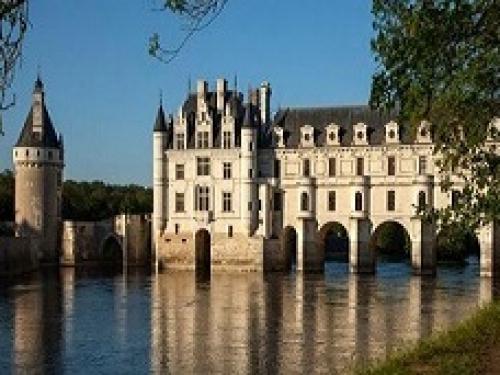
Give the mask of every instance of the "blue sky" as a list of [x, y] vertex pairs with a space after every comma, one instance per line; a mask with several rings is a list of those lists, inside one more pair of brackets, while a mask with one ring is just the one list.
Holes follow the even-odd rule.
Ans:
[[174, 42], [182, 38], [181, 22], [173, 15], [152, 11], [154, 0], [87, 0], [83, 1], [53, 0], [33, 0], [30, 9], [31, 28], [26, 39], [22, 64], [18, 69], [13, 90], [17, 96], [16, 106], [3, 115], [6, 137], [0, 137], [0, 170], [11, 167], [11, 147], [15, 142], [30, 105], [33, 85], [39, 64], [46, 91], [47, 104], [57, 130], [64, 134], [66, 149], [65, 179], [90, 180], [98, 179], [115, 183], [151, 184], [151, 161], [152, 127], [162, 89], [166, 110], [176, 112], [186, 94], [190, 76], [195, 84], [197, 78], [207, 78], [212, 88], [217, 77], [225, 77], [231, 82], [237, 73], [240, 91], [246, 92], [249, 84], [255, 86], [264, 80], [270, 81], [273, 89], [272, 109], [289, 106], [316, 106], [364, 103], [368, 100], [371, 76], [375, 67], [369, 45], [372, 34], [371, 0], [322, 0], [314, 1], [292, 0], [231, 0], [219, 18], [207, 29], [190, 40], [177, 59], [166, 66], [147, 55], [148, 38], [154, 32], [159, 32], [162, 38]]

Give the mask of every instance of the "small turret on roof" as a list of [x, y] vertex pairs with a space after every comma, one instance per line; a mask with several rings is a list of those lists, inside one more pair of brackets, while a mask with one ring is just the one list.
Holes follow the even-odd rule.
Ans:
[[165, 118], [163, 107], [161, 102], [160, 104], [155, 122], [154, 128], [154, 132], [166, 132], [167, 130], [167, 126]]

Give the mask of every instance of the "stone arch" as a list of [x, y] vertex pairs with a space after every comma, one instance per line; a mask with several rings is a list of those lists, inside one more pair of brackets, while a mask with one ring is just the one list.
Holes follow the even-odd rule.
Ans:
[[446, 230], [442, 230], [437, 233], [435, 250], [436, 252], [436, 258], [438, 262], [465, 262], [466, 259], [472, 256], [478, 259], [480, 258], [480, 242], [477, 234], [472, 231], [464, 234], [462, 238], [458, 239], [450, 239]]
[[285, 270], [293, 270], [294, 264], [296, 267], [297, 261], [298, 241], [298, 237], [296, 229], [292, 226], [286, 226], [282, 231], [280, 240], [282, 252], [284, 258]]
[[206, 274], [210, 274], [211, 264], [211, 237], [209, 231], [206, 229], [199, 229], [195, 235], [195, 268], [196, 272]]
[[114, 233], [110, 233], [102, 240], [100, 248], [101, 260], [107, 263], [121, 264], [123, 261], [123, 248], [121, 239]]
[[404, 259], [411, 260], [411, 240], [410, 231], [404, 223], [398, 220], [390, 219], [381, 222], [373, 228], [375, 228], [370, 237], [369, 244], [369, 250], [373, 252], [377, 255], [381, 255], [391, 261]]
[[349, 234], [347, 228], [339, 222], [335, 221], [329, 221], [322, 226], [318, 232], [317, 245], [323, 255], [324, 261], [334, 260], [349, 261]]

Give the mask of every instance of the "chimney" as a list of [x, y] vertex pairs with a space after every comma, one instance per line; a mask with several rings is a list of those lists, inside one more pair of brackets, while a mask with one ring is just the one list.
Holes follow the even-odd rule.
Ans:
[[224, 79], [218, 79], [217, 82], [216, 86], [217, 96], [217, 109], [220, 113], [224, 111], [225, 102], [225, 95], [227, 91], [227, 81]]
[[263, 126], [269, 126], [271, 119], [270, 102], [272, 91], [269, 82], [265, 81], [261, 84], [260, 90], [259, 88], [260, 94], [260, 102], [261, 122]]

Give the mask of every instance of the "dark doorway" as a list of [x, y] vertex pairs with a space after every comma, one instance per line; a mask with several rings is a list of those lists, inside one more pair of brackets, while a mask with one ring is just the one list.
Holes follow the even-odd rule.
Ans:
[[290, 226], [286, 226], [283, 230], [281, 239], [283, 252], [285, 261], [285, 269], [289, 271], [292, 270], [292, 271], [296, 270], [297, 262], [297, 234], [296, 229]]
[[201, 229], [196, 233], [195, 238], [195, 269], [197, 274], [202, 275], [210, 275], [211, 263], [211, 240], [210, 233], [205, 229]]
[[103, 261], [107, 263], [120, 264], [123, 262], [123, 253], [122, 248], [115, 236], [109, 236], [105, 241], [103, 245], [102, 252]]
[[319, 234], [320, 248], [324, 249], [324, 256], [325, 262], [330, 262], [334, 261], [341, 262], [349, 262], [349, 239], [347, 230], [343, 225], [337, 222], [328, 222], [320, 229]]

